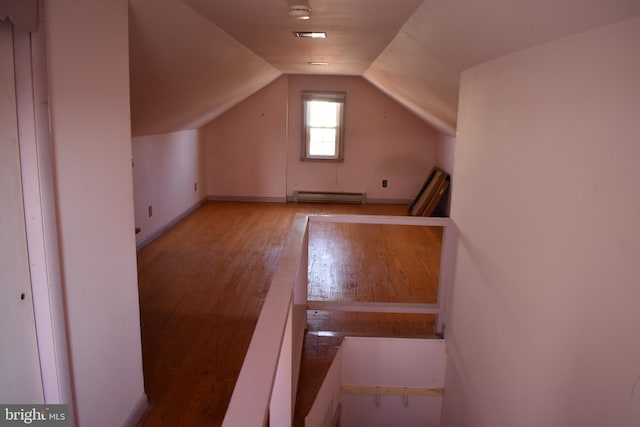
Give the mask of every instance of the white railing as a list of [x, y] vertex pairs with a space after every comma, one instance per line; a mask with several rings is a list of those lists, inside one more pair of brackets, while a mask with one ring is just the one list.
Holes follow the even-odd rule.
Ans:
[[[223, 427], [266, 426], [268, 419], [271, 426], [291, 426], [293, 416], [306, 318], [307, 308], [337, 310], [406, 313], [424, 313], [437, 314], [436, 332], [443, 334], [447, 291], [452, 261], [455, 229], [450, 218], [436, 218], [357, 215], [310, 215], [298, 214], [294, 221], [265, 301], [223, 422]], [[443, 226], [438, 295], [436, 304], [369, 303], [307, 302], [309, 223], [313, 221], [391, 225]]]

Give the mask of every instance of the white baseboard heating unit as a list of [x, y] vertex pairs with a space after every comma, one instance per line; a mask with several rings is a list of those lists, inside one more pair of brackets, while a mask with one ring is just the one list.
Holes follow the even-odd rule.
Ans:
[[294, 194], [294, 202], [313, 202], [336, 203], [351, 203], [362, 204], [366, 203], [366, 193], [336, 192], [325, 192], [303, 191], [296, 191]]

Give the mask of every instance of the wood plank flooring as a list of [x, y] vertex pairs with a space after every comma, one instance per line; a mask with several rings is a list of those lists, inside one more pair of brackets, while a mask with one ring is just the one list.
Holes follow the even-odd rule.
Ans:
[[[209, 202], [138, 253], [138, 268], [145, 386], [151, 406], [139, 426], [217, 426], [221, 424], [265, 297], [295, 213], [345, 213], [395, 215], [407, 215], [408, 205], [353, 205]], [[310, 233], [309, 298], [321, 300], [411, 302], [431, 303], [435, 301], [441, 233], [438, 228], [312, 223]], [[340, 342], [345, 335], [431, 337], [433, 332], [433, 316], [389, 314], [309, 311], [295, 421], [300, 427]]]

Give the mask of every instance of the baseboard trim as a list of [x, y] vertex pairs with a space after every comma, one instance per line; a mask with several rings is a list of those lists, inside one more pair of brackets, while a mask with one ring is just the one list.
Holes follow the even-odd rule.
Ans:
[[302, 203], [308, 202], [317, 203], [342, 203], [365, 204], [367, 199], [366, 193], [360, 192], [336, 192], [310, 191], [305, 190], [303, 191], [294, 191], [294, 201]]
[[262, 197], [240, 196], [226, 196], [210, 195], [206, 197], [210, 201], [220, 201], [243, 202], [250, 202], [273, 203], [287, 203], [287, 197]]
[[205, 197], [196, 202], [196, 203], [186, 210], [162, 227], [156, 231], [136, 242], [136, 251], [140, 251], [142, 248], [150, 243], [176, 224], [189, 215], [204, 204], [208, 199]]
[[145, 414], [149, 406], [148, 401], [147, 393], [143, 393], [125, 421], [122, 425], [124, 427], [136, 427], [142, 418]]
[[[373, 198], [367, 197], [365, 204], [405, 204], [410, 205], [414, 199], [393, 199]], [[296, 202], [295, 195], [290, 195], [286, 197], [287, 202]], [[304, 202], [299, 202], [302, 203]]]

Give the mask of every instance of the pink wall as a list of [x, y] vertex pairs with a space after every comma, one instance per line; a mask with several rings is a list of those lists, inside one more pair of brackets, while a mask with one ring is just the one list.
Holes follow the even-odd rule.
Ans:
[[640, 199], [638, 195], [640, 147], [640, 79], [640, 17], [545, 44], [488, 62], [463, 73], [455, 164], [455, 186], [451, 215], [460, 231], [447, 331], [449, 348], [442, 426], [640, 426], [640, 341], [638, 337], [640, 290], [640, 226]]
[[[435, 161], [434, 149], [435, 133], [425, 122], [360, 77], [316, 76], [289, 76], [288, 98], [289, 106], [287, 195], [291, 197], [296, 190], [366, 192], [370, 201], [412, 201]], [[302, 131], [302, 111], [301, 91], [323, 91], [343, 91], [347, 93], [345, 115], [345, 128], [344, 141], [345, 159], [343, 163], [300, 162]], [[382, 188], [382, 179], [388, 179], [388, 188]]]
[[[133, 159], [134, 163], [133, 174], [135, 218], [136, 227], [140, 227], [141, 231], [135, 236], [138, 246], [143, 245], [196, 206], [206, 197], [206, 181], [204, 144], [198, 130], [189, 130], [166, 134], [133, 138]], [[152, 206], [152, 217], [148, 215], [148, 206]]]
[[281, 201], [285, 201], [286, 164], [287, 76], [280, 78], [219, 117], [203, 128], [206, 145], [207, 167], [207, 192], [210, 197], [228, 199], [241, 198]]
[[44, 3], [50, 112], [58, 223], [58, 232], [74, 397], [77, 424], [85, 426], [109, 427], [122, 425], [147, 403], [143, 385], [134, 229], [129, 98], [128, 41], [128, 1], [98, 0], [87, 2], [59, 0]]
[[[211, 198], [274, 200], [283, 201], [297, 190], [365, 192], [371, 201], [411, 201], [421, 186], [428, 172], [435, 163], [435, 132], [423, 121], [360, 77], [338, 77], [290, 75], [284, 76], [216, 119], [204, 128], [207, 156], [208, 193]], [[301, 162], [301, 90], [347, 91], [346, 111], [345, 162], [339, 163]], [[382, 179], [388, 179], [388, 188], [381, 188]]]

